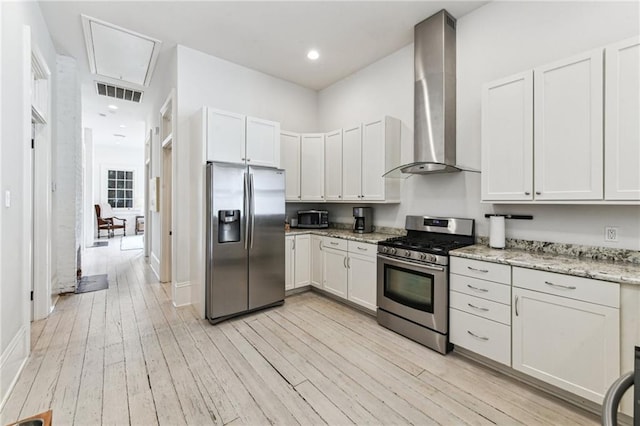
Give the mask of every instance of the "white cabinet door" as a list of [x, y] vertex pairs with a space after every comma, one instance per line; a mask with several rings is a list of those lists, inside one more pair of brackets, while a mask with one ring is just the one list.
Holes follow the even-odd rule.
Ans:
[[309, 285], [310, 283], [310, 235], [306, 234], [307, 235], [296, 235], [294, 249], [295, 256], [294, 279], [294, 287], [297, 288]]
[[295, 264], [294, 251], [294, 244], [295, 236], [286, 236], [285, 239], [285, 290], [289, 290], [294, 288], [294, 268]]
[[377, 258], [374, 256], [353, 254], [350, 251], [348, 261], [348, 300], [358, 304], [370, 310], [375, 311], [377, 307], [376, 298], [376, 272], [377, 274], [376, 262]]
[[358, 201], [361, 199], [362, 189], [361, 185], [362, 177], [362, 129], [361, 125], [355, 126], [343, 129], [343, 147], [342, 172], [343, 186], [342, 195], [344, 200], [349, 201]]
[[512, 331], [513, 335], [513, 368], [597, 403], [601, 403], [609, 386], [620, 375], [619, 338], [619, 309], [522, 289], [513, 287]]
[[245, 117], [244, 115], [208, 108], [207, 115], [207, 161], [219, 161], [235, 163], [245, 163]]
[[380, 119], [375, 121], [364, 123], [362, 129], [362, 168], [361, 199], [368, 200], [385, 200], [385, 178], [382, 177], [385, 172], [385, 151], [386, 129], [386, 119]]
[[323, 250], [323, 237], [318, 235], [311, 235], [310, 241], [311, 247], [311, 261], [310, 259], [311, 267], [311, 271], [310, 284], [318, 288], [322, 288], [323, 284], [324, 251]]
[[337, 250], [324, 247], [323, 286], [324, 290], [343, 298], [347, 299], [347, 282], [348, 278], [347, 267], [347, 252], [345, 251]]
[[276, 167], [280, 167], [280, 124], [276, 122], [250, 117], [246, 117], [246, 160], [248, 164], [261, 166]]
[[483, 88], [482, 99], [482, 201], [513, 200], [533, 200], [533, 71], [523, 73], [486, 84]]
[[307, 201], [324, 201], [324, 134], [301, 134], [301, 199]]
[[282, 131], [280, 135], [281, 141], [281, 166], [285, 171], [285, 199], [288, 201], [300, 201], [300, 135], [296, 133]]
[[342, 201], [342, 129], [325, 134], [325, 195], [327, 201], [331, 200]]
[[613, 45], [606, 48], [605, 115], [605, 200], [640, 200], [640, 127], [639, 123], [640, 111], [640, 38], [636, 37]]
[[534, 69], [534, 152], [535, 200], [601, 200], [603, 196], [603, 50], [598, 50]]

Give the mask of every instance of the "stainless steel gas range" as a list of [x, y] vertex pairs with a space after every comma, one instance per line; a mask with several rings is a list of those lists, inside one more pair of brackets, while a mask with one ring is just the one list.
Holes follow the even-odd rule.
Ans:
[[377, 267], [377, 319], [379, 324], [435, 350], [444, 354], [451, 350], [448, 336], [449, 286], [448, 254], [450, 250], [474, 244], [474, 219], [445, 218], [424, 216], [406, 216], [407, 235], [383, 241], [378, 243]]

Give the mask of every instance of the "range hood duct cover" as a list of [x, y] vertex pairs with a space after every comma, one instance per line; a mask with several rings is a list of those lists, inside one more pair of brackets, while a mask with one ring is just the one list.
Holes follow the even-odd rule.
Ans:
[[417, 24], [414, 30], [414, 162], [400, 166], [386, 173], [384, 177], [410, 177], [406, 174], [424, 174], [458, 172], [463, 170], [474, 171], [456, 165], [456, 20], [444, 10], [441, 11]]

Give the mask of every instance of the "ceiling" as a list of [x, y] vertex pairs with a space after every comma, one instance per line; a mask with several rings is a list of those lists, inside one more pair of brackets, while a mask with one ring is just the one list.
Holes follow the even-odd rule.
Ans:
[[[150, 87], [135, 87], [146, 91], [141, 104], [96, 96], [94, 84], [96, 77], [90, 73], [84, 41], [80, 14], [84, 14], [160, 40], [162, 44], [158, 66], [167, 60], [168, 53], [177, 43], [315, 90], [320, 90], [412, 42], [414, 25], [443, 8], [457, 18], [484, 5], [487, 1], [417, 1], [411, 2], [389, 1], [289, 1], [285, 2], [213, 1], [79, 1], [75, 2], [41, 1], [40, 6], [58, 53], [71, 56], [78, 59], [82, 82], [83, 118], [86, 126], [94, 125], [94, 140], [98, 143], [114, 143], [112, 133], [121, 133], [119, 126], [125, 118], [144, 122], [149, 106], [148, 100], [154, 96], [153, 78]], [[321, 56], [315, 63], [305, 57], [310, 48], [318, 49]], [[121, 107], [116, 113], [101, 117], [110, 103]], [[118, 80], [102, 79], [118, 85]]]

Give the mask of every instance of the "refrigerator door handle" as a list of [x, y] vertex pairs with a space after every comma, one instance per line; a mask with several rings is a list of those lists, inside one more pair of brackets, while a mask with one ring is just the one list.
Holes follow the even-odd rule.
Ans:
[[250, 216], [249, 207], [249, 190], [248, 173], [244, 173], [244, 203], [245, 225], [244, 246], [245, 250], [248, 249], [249, 231], [249, 214]]
[[250, 248], [253, 248], [254, 237], [255, 223], [255, 205], [254, 188], [254, 184], [253, 173], [249, 174], [250, 181], [249, 185], [250, 191], [250, 205], [251, 219]]

